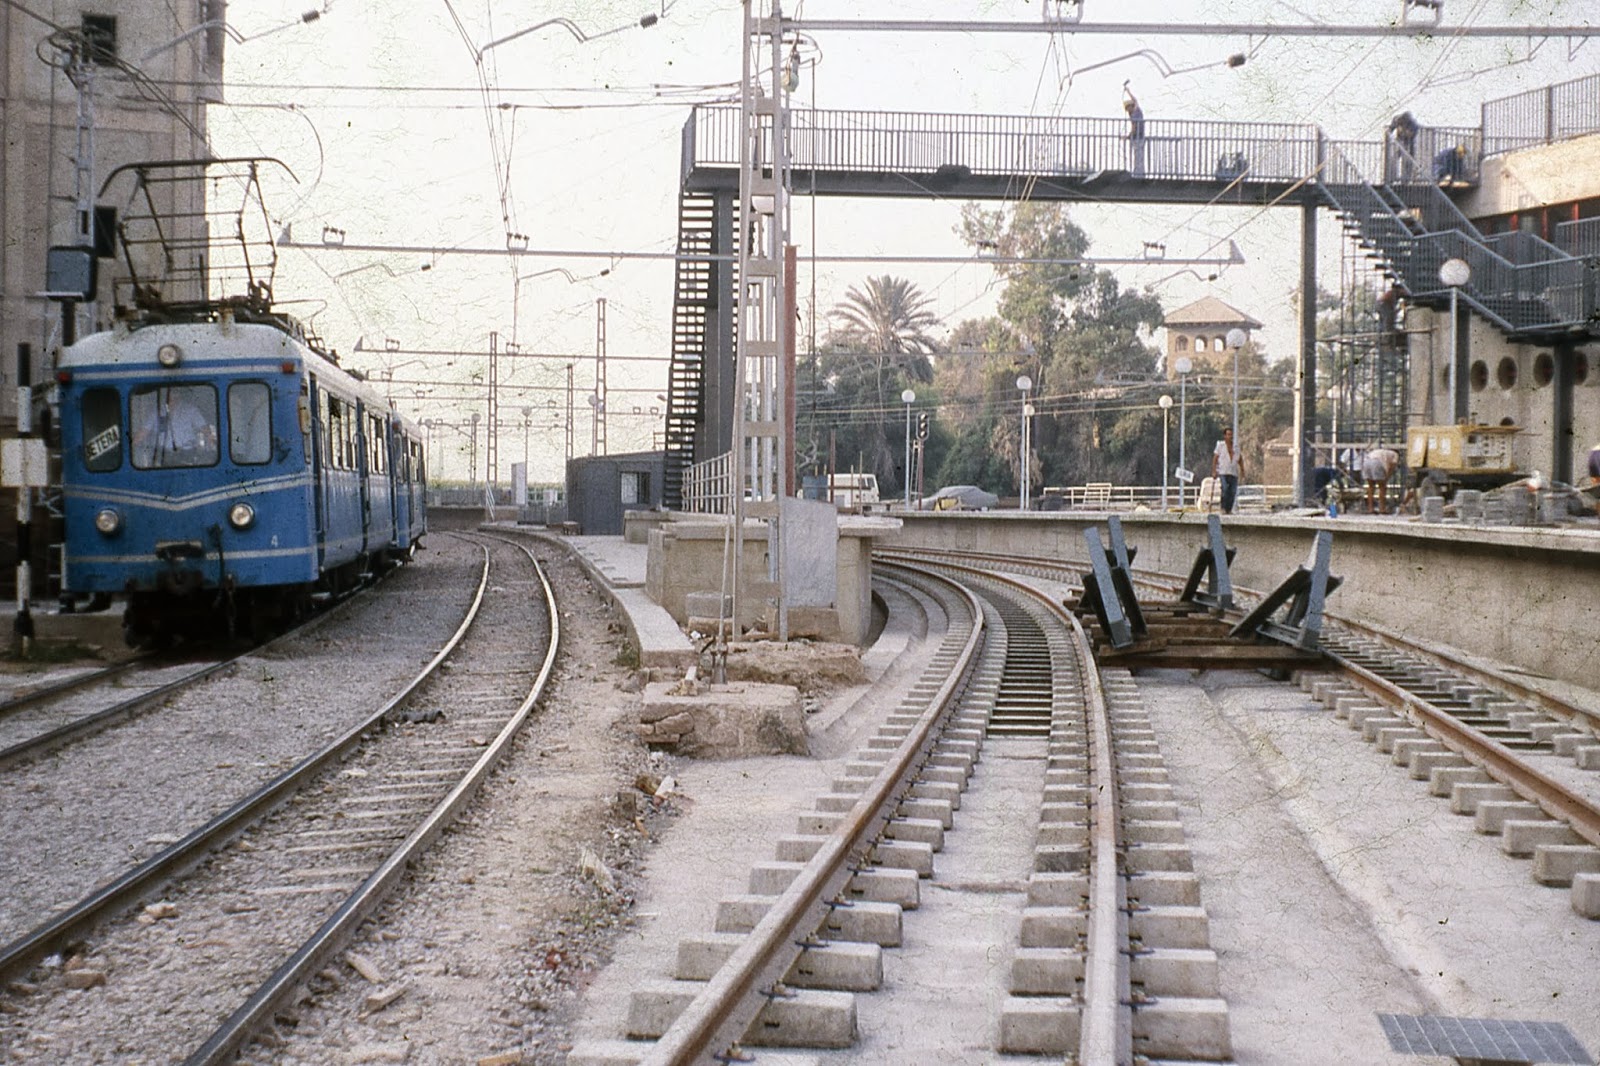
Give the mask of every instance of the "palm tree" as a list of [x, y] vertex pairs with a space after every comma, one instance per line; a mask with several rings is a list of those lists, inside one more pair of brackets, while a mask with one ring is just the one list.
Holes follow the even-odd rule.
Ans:
[[845, 300], [835, 306], [830, 315], [840, 324], [834, 331], [841, 346], [875, 356], [880, 389], [884, 370], [890, 365], [897, 365], [908, 378], [923, 382], [932, 381], [932, 368], [926, 356], [937, 349], [937, 342], [927, 333], [941, 321], [927, 306], [933, 301], [908, 280], [885, 275], [866, 279], [865, 291], [853, 286], [847, 290]]

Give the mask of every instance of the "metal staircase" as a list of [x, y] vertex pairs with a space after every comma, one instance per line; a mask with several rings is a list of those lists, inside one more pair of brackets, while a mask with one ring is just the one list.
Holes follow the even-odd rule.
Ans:
[[714, 194], [681, 191], [678, 248], [675, 270], [672, 351], [667, 400], [663, 502], [668, 509], [682, 510], [684, 481], [687, 470], [694, 463], [696, 436], [703, 419], [707, 361], [717, 355], [707, 351], [709, 324], [722, 294], [715, 291], [716, 269], [711, 256], [717, 247]]
[[1377, 184], [1369, 182], [1336, 144], [1328, 141], [1319, 191], [1352, 235], [1413, 300], [1440, 306], [1449, 300], [1450, 290], [1438, 278], [1439, 267], [1453, 257], [1467, 262], [1472, 278], [1460, 291], [1460, 299], [1510, 337], [1521, 340], [1548, 340], [1600, 332], [1596, 317], [1596, 275], [1589, 263], [1529, 234], [1517, 233], [1489, 236], [1482, 234], [1439, 186], [1420, 177], [1421, 169], [1411, 157], [1401, 154], [1399, 173], [1414, 176]]

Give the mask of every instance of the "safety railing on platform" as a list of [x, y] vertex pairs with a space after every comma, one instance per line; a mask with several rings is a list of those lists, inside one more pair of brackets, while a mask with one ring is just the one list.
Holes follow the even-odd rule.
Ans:
[[[796, 170], [822, 170], [839, 173], [932, 173], [958, 167], [973, 175], [1089, 175], [1109, 171], [1127, 171], [1155, 177], [1197, 180], [1229, 179], [1245, 175], [1255, 181], [1297, 181], [1314, 173], [1321, 133], [1314, 125], [1149, 119], [1144, 123], [1144, 137], [1134, 140], [1128, 120], [1054, 116], [979, 115], [841, 110], [791, 110], [791, 162]], [[685, 160], [692, 167], [736, 167], [739, 161], [739, 110], [732, 106], [697, 107], [685, 131]], [[1375, 159], [1382, 146], [1373, 141], [1369, 147]]]
[[1546, 144], [1600, 131], [1600, 73], [1512, 95], [1484, 103], [1481, 109], [1481, 125], [1484, 155], [1493, 155], [1541, 144]]
[[733, 474], [732, 452], [728, 452], [691, 465], [688, 469], [683, 488], [684, 511], [691, 513], [712, 514], [728, 514]]
[[[1039, 511], [1078, 510], [1119, 512], [1163, 509], [1163, 490], [1161, 486], [1135, 485], [1118, 485], [1111, 483], [1089, 483], [1076, 486], [1047, 487], [1035, 507]], [[1292, 503], [1295, 489], [1290, 485], [1243, 484], [1239, 486], [1236, 498], [1236, 511], [1260, 511]], [[1212, 478], [1205, 478], [1198, 484], [1185, 487], [1182, 502], [1184, 509], [1216, 510], [1219, 505], [1219, 486]], [[1165, 490], [1165, 509], [1176, 510], [1180, 508], [1178, 488], [1174, 483]]]
[[1577, 256], [1600, 256], [1600, 218], [1588, 218], [1558, 223], [1554, 227], [1554, 244], [1570, 254]]

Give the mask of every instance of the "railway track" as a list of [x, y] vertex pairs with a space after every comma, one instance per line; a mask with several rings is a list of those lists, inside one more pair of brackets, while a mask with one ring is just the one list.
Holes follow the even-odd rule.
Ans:
[[[146, 1061], [229, 1062], [255, 1033], [272, 1042], [272, 1019], [402, 876], [408, 863], [459, 813], [511, 742], [548, 679], [558, 636], [548, 586], [531, 555], [517, 545], [485, 544], [475, 603], [450, 640], [403, 690], [316, 753], [153, 858], [14, 942], [0, 956], [0, 971], [15, 977], [5, 998], [6, 1027], [49, 1035], [58, 1047], [97, 1047], [95, 1054]], [[174, 954], [206, 967], [209, 987], [199, 991], [172, 970]], [[104, 996], [86, 1013], [68, 989], [112, 982], [119, 994]], [[493, 551], [501, 569], [525, 568], [523, 576], [500, 574], [490, 592], [488, 559]], [[22, 968], [51, 951], [54, 964], [25, 973]], [[493, 677], [520, 682], [509, 694]], [[165, 883], [164, 898], [151, 904], [151, 893]]]
[[[951, 623], [924, 673], [790, 836], [777, 841], [775, 861], [751, 869], [748, 895], [722, 900], [713, 934], [680, 941], [674, 980], [648, 984], [633, 994], [625, 1040], [578, 1045], [567, 1061], [577, 1064], [709, 1062], [740, 1044], [808, 1049], [814, 1062], [978, 1060], [1000, 1055], [1068, 1055], [1085, 1062], [1127, 1061], [1130, 1054], [1223, 1061], [1228, 1053], [1227, 1009], [1215, 992], [1215, 960], [1203, 945], [1205, 925], [1158, 752], [1126, 674], [1100, 684], [1083, 631], [1046, 589], [941, 563], [927, 569], [895, 567], [893, 579], [935, 600]], [[895, 1020], [908, 996], [893, 989], [933, 983], [935, 1021], [923, 1010], [910, 1025]], [[1004, 1002], [997, 1047], [977, 1046], [994, 1001]], [[895, 980], [900, 966], [918, 968], [918, 982]], [[936, 957], [907, 943], [940, 946]]]

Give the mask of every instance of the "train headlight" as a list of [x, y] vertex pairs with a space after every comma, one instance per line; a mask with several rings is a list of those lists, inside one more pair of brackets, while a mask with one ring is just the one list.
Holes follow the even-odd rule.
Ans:
[[105, 507], [98, 511], [94, 518], [95, 527], [102, 535], [111, 536], [119, 532], [122, 527], [122, 517], [116, 509], [109, 507]]
[[158, 362], [163, 366], [170, 369], [178, 366], [182, 358], [182, 351], [176, 344], [161, 344], [156, 353]]
[[237, 530], [246, 530], [254, 524], [256, 517], [256, 512], [251, 504], [244, 502], [238, 502], [231, 506], [228, 515], [230, 524]]

